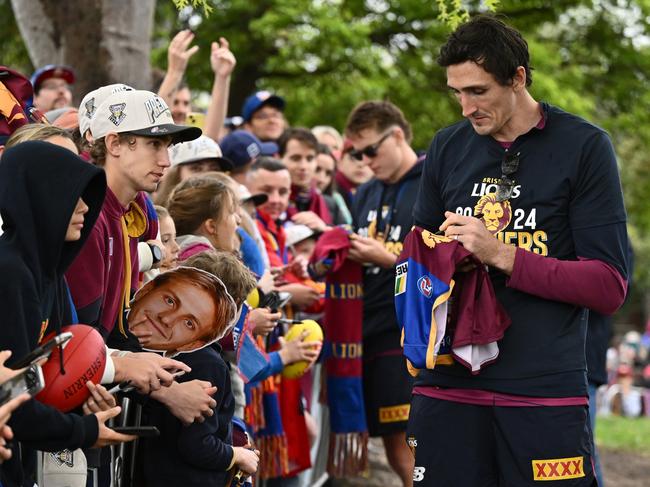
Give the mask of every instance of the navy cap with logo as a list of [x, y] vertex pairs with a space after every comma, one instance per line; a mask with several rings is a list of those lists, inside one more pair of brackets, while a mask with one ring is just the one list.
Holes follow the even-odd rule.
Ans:
[[232, 162], [234, 167], [240, 167], [244, 166], [259, 156], [274, 156], [279, 150], [277, 144], [270, 142], [261, 142], [256, 136], [249, 132], [244, 130], [238, 130], [229, 134], [220, 141], [219, 145], [225, 158]]
[[254, 113], [264, 106], [269, 105], [281, 111], [284, 111], [285, 105], [285, 100], [281, 97], [275, 95], [268, 91], [259, 91], [245, 99], [242, 109], [242, 117], [247, 123], [251, 120]]

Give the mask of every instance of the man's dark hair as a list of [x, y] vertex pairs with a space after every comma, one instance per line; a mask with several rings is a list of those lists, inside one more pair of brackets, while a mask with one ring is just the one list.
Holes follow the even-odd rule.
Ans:
[[295, 128], [289, 128], [284, 131], [278, 140], [279, 153], [282, 158], [286, 152], [287, 146], [290, 140], [296, 140], [300, 143], [317, 151], [318, 141], [311, 131], [305, 128], [297, 127]]
[[286, 166], [282, 162], [277, 159], [270, 157], [266, 156], [262, 156], [257, 158], [251, 167], [250, 170], [251, 173], [262, 169], [266, 170], [270, 172], [276, 172], [284, 170], [288, 170]]
[[493, 75], [498, 83], [505, 86], [510, 84], [519, 66], [524, 67], [526, 72], [526, 86], [531, 86], [532, 78], [528, 45], [519, 32], [492, 15], [478, 15], [456, 29], [449, 37], [446, 43], [441, 47], [437, 62], [440, 66], [445, 67], [470, 61], [474, 62], [479, 65], [487, 72]]
[[399, 126], [404, 133], [406, 141], [410, 143], [412, 139], [412, 130], [402, 111], [395, 105], [388, 101], [367, 101], [361, 103], [355, 107], [349, 116], [346, 123], [345, 132], [347, 136], [354, 136], [366, 129], [373, 129], [380, 133], [384, 132], [395, 126]]

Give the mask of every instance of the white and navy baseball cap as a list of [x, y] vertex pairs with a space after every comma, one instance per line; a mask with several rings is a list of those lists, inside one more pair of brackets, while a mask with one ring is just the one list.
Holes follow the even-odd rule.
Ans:
[[81, 135], [84, 135], [86, 131], [90, 130], [90, 123], [97, 109], [108, 97], [114, 93], [122, 91], [131, 91], [135, 89], [123, 83], [117, 83], [103, 86], [86, 94], [82, 100], [78, 110], [79, 127]]
[[197, 139], [177, 144], [169, 148], [170, 159], [172, 166], [184, 164], [205, 160], [216, 160], [224, 171], [229, 171], [233, 169], [232, 162], [224, 158], [220, 147], [212, 138], [202, 135]]
[[202, 132], [199, 128], [190, 126], [174, 124], [170, 109], [164, 100], [155, 93], [142, 90], [134, 90], [132, 91], [120, 91], [112, 94], [98, 107], [94, 116], [91, 120], [90, 130], [94, 140], [104, 137], [109, 133], [130, 133], [136, 135], [151, 137], [172, 136], [172, 143], [186, 142], [198, 138]]

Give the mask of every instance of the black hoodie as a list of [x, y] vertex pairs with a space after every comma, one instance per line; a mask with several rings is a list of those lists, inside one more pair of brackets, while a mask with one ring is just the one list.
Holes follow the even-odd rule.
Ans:
[[[396, 183], [388, 184], [374, 178], [358, 188], [355, 194], [352, 212], [354, 229], [360, 235], [378, 239], [380, 233], [388, 233], [383, 244], [387, 250], [397, 256], [401, 253], [403, 241], [414, 223], [412, 213], [419, 189], [419, 184], [423, 164], [421, 155], [414, 166]], [[364, 356], [369, 358], [373, 355], [400, 348], [399, 331], [394, 305], [394, 288], [395, 272], [394, 267], [387, 269], [372, 265], [364, 266], [364, 289], [363, 326]]]
[[[0, 161], [0, 213], [2, 217], [4, 234], [0, 238], [0, 350], [12, 350], [12, 356], [8, 366], [35, 348], [45, 329], [57, 329], [70, 322], [70, 308], [63, 274], [83, 245], [100, 213], [106, 189], [106, 179], [103, 171], [85, 162], [67, 149], [45, 142], [30, 141], [6, 150]], [[33, 485], [30, 455], [24, 454], [21, 462], [20, 450], [37, 449], [48, 451], [88, 447], [94, 444], [98, 436], [98, 424], [95, 415], [83, 416], [62, 413], [35, 400], [30, 400], [14, 412], [9, 423], [20, 446], [14, 445], [12, 459], [1, 466], [3, 487], [18, 485]], [[80, 241], [65, 242], [65, 234], [80, 196], [88, 206]]]

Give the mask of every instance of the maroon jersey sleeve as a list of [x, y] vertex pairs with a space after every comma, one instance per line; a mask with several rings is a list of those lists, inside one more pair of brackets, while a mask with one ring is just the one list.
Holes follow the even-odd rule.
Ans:
[[547, 299], [564, 302], [592, 309], [602, 314], [608, 315], [612, 314], [623, 304], [627, 290], [627, 282], [613, 266], [602, 261], [594, 259], [582, 259], [575, 261], [560, 260], [540, 255], [517, 248], [513, 272], [508, 281], [508, 287]]

